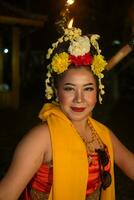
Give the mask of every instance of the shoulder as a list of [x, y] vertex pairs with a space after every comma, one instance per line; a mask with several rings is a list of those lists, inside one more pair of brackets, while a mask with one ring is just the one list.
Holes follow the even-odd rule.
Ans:
[[46, 151], [50, 140], [50, 136], [48, 126], [45, 122], [44, 124], [41, 124], [34, 127], [26, 133], [22, 139], [19, 143], [17, 147], [18, 148], [20, 149], [18, 150], [24, 149], [30, 151], [28, 150], [39, 151], [44, 151], [44, 152]]
[[43, 123], [41, 124], [40, 124], [34, 127], [28, 131], [29, 132], [25, 134], [24, 139], [30, 139], [30, 137], [33, 141], [35, 139], [39, 140], [45, 138], [47, 138], [49, 134], [49, 129], [47, 123]]
[[17, 147], [14, 153], [11, 164], [1, 184], [0, 193], [4, 194], [4, 199], [18, 199], [19, 196], [33, 176], [37, 171], [43, 162], [44, 160], [45, 155], [48, 150], [48, 140], [49, 132], [47, 124], [43, 124], [37, 126], [33, 128], [26, 134], [25, 135], [17, 146]]
[[107, 125], [104, 124], [98, 121], [93, 118], [90, 118], [91, 121], [95, 127], [99, 129], [107, 132], [110, 133], [110, 130]]
[[48, 136], [49, 132], [49, 129], [47, 123], [44, 123], [40, 124], [34, 127], [30, 130], [28, 132], [25, 136], [25, 138], [31, 138], [32, 136], [32, 139], [36, 138], [36, 139], [40, 138], [39, 139], [43, 137], [43, 138]]

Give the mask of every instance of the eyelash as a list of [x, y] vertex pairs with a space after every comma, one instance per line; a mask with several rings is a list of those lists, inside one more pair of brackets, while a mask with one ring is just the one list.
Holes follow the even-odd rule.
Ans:
[[[92, 87], [88, 87], [84, 88], [84, 91], [93, 91], [95, 89]], [[64, 90], [67, 91], [73, 91], [75, 89], [71, 87], [65, 87]]]
[[65, 87], [64, 90], [67, 91], [71, 91], [75, 89], [71, 87], [70, 87]]
[[86, 91], [93, 91], [95, 89], [92, 87], [88, 87], [83, 89]]

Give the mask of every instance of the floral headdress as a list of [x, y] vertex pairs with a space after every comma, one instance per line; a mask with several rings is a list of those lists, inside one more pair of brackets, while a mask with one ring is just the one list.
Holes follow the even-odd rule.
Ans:
[[[107, 64], [107, 62], [103, 59], [105, 58], [101, 55], [101, 51], [97, 40], [101, 37], [99, 35], [95, 34], [87, 36], [82, 36], [82, 32], [81, 29], [73, 27], [74, 28], [68, 28], [64, 29], [64, 33], [56, 42], [52, 44], [52, 48], [49, 48], [47, 53], [46, 58], [49, 59], [51, 58], [51, 62], [47, 67], [48, 71], [46, 76], [47, 76], [45, 83], [46, 88], [45, 91], [45, 95], [47, 99], [51, 99], [54, 95], [54, 88], [51, 80], [52, 78], [52, 74], [54, 73], [61, 74], [66, 71], [69, 67], [71, 65], [73, 65], [77, 67], [85, 66], [90, 67], [93, 74], [97, 76], [98, 77], [99, 87], [99, 102], [102, 103], [102, 96], [104, 93], [104, 86], [101, 81], [101, 80], [104, 76], [102, 72]], [[52, 57], [54, 50], [58, 47], [60, 43], [64, 43], [65, 42], [69, 42], [69, 46], [67, 50], [59, 53], [55, 53]]]

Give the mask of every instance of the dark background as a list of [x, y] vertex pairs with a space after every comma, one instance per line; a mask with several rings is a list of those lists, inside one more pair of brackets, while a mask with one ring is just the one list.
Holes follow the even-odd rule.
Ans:
[[[0, 3], [6, 3], [11, 9], [0, 9], [1, 14], [5, 13], [12, 16], [18, 16], [19, 14], [11, 11], [13, 7], [29, 13], [35, 13], [47, 16], [48, 20], [44, 23], [44, 27], [40, 29], [32, 28], [22, 31], [21, 40], [21, 61], [24, 62], [23, 57], [27, 34], [30, 41], [30, 52], [25, 70], [26, 75], [22, 78], [20, 88], [20, 104], [18, 109], [6, 108], [0, 108], [0, 177], [2, 178], [6, 171], [10, 163], [15, 148], [17, 144], [30, 128], [39, 123], [38, 114], [44, 102], [44, 75], [46, 63], [45, 60], [45, 54], [51, 43], [57, 38], [58, 34], [54, 23], [59, 19], [59, 13], [64, 7], [65, 1], [61, 0], [58, 1], [54, 0], [30, 0], [16, 1], [10, 0], [2, 1], [0, 0]], [[134, 1], [130, 0], [125, 1], [113, 0], [76, 0], [74, 5], [71, 8], [71, 14], [74, 18], [74, 26], [82, 28], [84, 33], [96, 33], [101, 35], [100, 44], [106, 59], [111, 58], [123, 45], [127, 43], [133, 34], [134, 24]], [[134, 120], [133, 116], [134, 110], [134, 51], [125, 58], [112, 70], [105, 73], [105, 78], [106, 94], [103, 100], [103, 104], [97, 106], [94, 112], [94, 117], [105, 124], [112, 129], [120, 140], [132, 151], [134, 151], [134, 133], [133, 128]], [[134, 183], [128, 178], [116, 167], [115, 169], [116, 179], [116, 188], [117, 200], [134, 200]], [[7, 30], [5, 34], [6, 41], [10, 37]], [[10, 84], [10, 79], [5, 75], [5, 80]], [[1, 31], [4, 25], [0, 25], [0, 29]], [[10, 49], [10, 42], [7, 43]]]

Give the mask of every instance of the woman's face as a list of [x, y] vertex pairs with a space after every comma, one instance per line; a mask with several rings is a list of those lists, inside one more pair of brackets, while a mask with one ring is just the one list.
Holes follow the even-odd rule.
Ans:
[[57, 95], [59, 100], [60, 106], [62, 110], [67, 116], [71, 121], [75, 121], [87, 119], [87, 118], [93, 109], [95, 105], [97, 100], [96, 95], [97, 91], [96, 86], [96, 82], [92, 72], [91, 72], [83, 67], [75, 69], [70, 69], [66, 72], [65, 73], [63, 77], [59, 82], [57, 91]]

